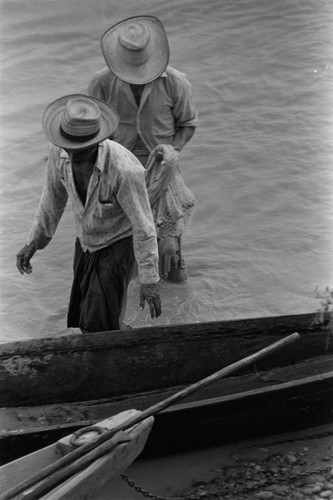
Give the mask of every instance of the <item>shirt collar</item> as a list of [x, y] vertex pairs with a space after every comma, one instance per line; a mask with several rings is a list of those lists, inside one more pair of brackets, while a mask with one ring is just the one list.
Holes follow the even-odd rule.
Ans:
[[68, 153], [62, 148], [60, 148], [60, 158], [65, 159], [69, 159]]
[[[168, 76], [168, 74], [166, 70], [157, 78], [157, 79], [150, 82], [144, 85], [154, 84], [153, 83], [160, 78], [167, 78]], [[125, 83], [126, 83], [129, 88], [130, 84], [126, 82], [122, 82]]]

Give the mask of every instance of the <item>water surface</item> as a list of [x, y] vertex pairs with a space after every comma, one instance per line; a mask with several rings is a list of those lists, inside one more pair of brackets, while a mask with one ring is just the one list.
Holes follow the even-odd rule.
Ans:
[[320, 305], [314, 297], [314, 288], [332, 285], [332, 161], [333, 157], [332, 124], [333, 85], [332, 37], [333, 3], [329, 0], [282, 0], [278, 2], [259, 0], [197, 0], [141, 1], [121, 0], [1, 0], [1, 150], [1, 243], [1, 341], [66, 334], [66, 314], [72, 275], [72, 262], [75, 233], [71, 211], [68, 207], [51, 244], [33, 257], [33, 275], [21, 277], [15, 268], [15, 254], [24, 244], [42, 189], [48, 145], [41, 128], [41, 117], [44, 109], [52, 100], [69, 93], [84, 92], [93, 73], [105, 65], [99, 43], [101, 34], [112, 24], [126, 17], [141, 14], [155, 15], [163, 21], [169, 38], [171, 54], [170, 64], [186, 73], [191, 82], [201, 126], [182, 154], [182, 174], [197, 198], [198, 208], [183, 244], [189, 279], [184, 285], [161, 284], [163, 314], [159, 320], [152, 321], [146, 311], [140, 313], [138, 305], [138, 284], [135, 280], [130, 287], [127, 321], [133, 326], [210, 321], [224, 319], [312, 312]]

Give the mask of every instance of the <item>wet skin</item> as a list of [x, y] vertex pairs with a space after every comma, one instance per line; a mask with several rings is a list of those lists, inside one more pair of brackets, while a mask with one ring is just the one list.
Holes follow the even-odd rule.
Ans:
[[87, 193], [88, 187], [95, 163], [96, 163], [98, 152], [98, 144], [91, 147], [79, 150], [66, 150], [67, 154], [68, 154], [72, 164], [72, 169], [75, 183], [77, 191], [83, 204], [85, 204]]

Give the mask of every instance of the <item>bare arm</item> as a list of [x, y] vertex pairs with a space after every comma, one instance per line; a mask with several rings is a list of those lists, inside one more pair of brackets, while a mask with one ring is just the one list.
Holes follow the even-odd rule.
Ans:
[[33, 271], [30, 261], [33, 256], [38, 249], [45, 248], [51, 240], [66, 206], [68, 196], [65, 188], [61, 182], [55, 165], [56, 159], [56, 152], [59, 148], [52, 148], [49, 154], [45, 180], [42, 194], [35, 216], [28, 238], [28, 244], [24, 245], [16, 256], [16, 263], [18, 271], [22, 274], [26, 273], [29, 274]]
[[195, 129], [195, 127], [182, 127], [180, 128], [179, 128], [174, 137], [172, 145], [177, 151], [181, 151], [186, 144], [192, 137], [194, 133]]

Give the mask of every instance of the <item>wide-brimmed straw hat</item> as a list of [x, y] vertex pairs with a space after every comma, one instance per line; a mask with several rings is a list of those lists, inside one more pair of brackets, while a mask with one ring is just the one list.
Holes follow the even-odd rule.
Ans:
[[44, 112], [42, 119], [42, 124], [44, 132], [48, 139], [54, 144], [65, 149], [73, 150], [86, 148], [95, 145], [109, 137], [118, 126], [119, 118], [117, 113], [110, 105], [99, 99], [80, 94], [71, 94], [60, 98], [51, 103]]
[[165, 70], [168, 64], [169, 58], [169, 47], [167, 37], [163, 25], [160, 20], [152, 16], [135, 16], [124, 20], [111, 27], [102, 35], [101, 42], [102, 51], [106, 62], [110, 70], [120, 79], [128, 83], [135, 84], [146, 84], [158, 78]]

